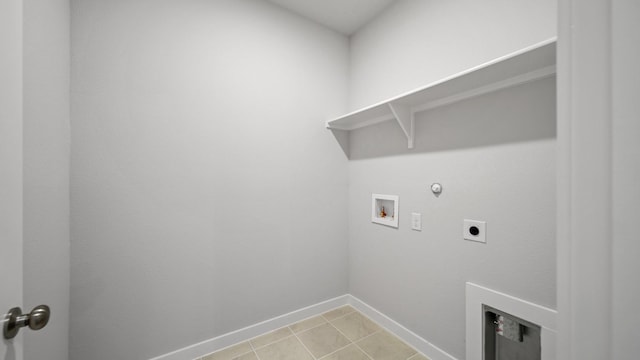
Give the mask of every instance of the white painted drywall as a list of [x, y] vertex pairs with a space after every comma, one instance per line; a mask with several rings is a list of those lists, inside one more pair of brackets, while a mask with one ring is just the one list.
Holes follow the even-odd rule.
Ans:
[[435, 0], [399, 0], [386, 9], [383, 13], [351, 37], [350, 98], [350, 108], [357, 109], [411, 90], [555, 36], [556, 32], [556, 0], [490, 0], [486, 1], [460, 0], [439, 1]]
[[23, 8], [24, 16], [24, 62], [23, 71], [24, 123], [23, 142], [24, 162], [24, 310], [29, 311], [40, 303], [51, 306], [52, 316], [47, 327], [37, 332], [27, 330], [22, 332], [25, 343], [25, 359], [68, 360], [69, 314], [69, 221], [70, 103], [69, 98], [70, 66], [70, 8], [68, 0], [52, 0], [46, 1], [24, 0]]
[[[23, 86], [22, 78], [23, 58], [22, 52], [23, 44], [23, 0], [0, 1], [0, 48], [3, 52], [0, 56], [0, 232], [0, 282], [2, 286], [0, 293], [0, 313], [4, 316], [9, 309], [22, 305], [23, 297], [22, 262], [23, 258], [23, 218], [22, 214], [23, 198], [22, 150]], [[19, 336], [11, 340], [0, 339], [0, 352], [4, 360], [23, 360], [23, 338]]]
[[640, 2], [632, 0], [617, 0], [612, 2], [612, 77], [613, 81], [612, 86], [612, 189], [613, 246], [612, 257], [612, 308], [612, 359], [631, 360], [640, 355], [640, 313], [637, 309], [640, 299], [640, 281], [636, 278], [640, 271], [640, 243], [638, 239], [637, 218], [640, 213], [640, 188], [638, 184], [640, 177], [640, 142], [637, 137], [640, 133], [640, 103], [636, 100], [640, 91], [640, 70], [637, 66], [640, 62]]
[[347, 292], [347, 162], [337, 142], [323, 129], [324, 120], [345, 111], [348, 62], [348, 39], [263, 1], [72, 0], [72, 146], [71, 203], [72, 215], [70, 359], [145, 359], [172, 351]]
[[558, 153], [558, 192], [564, 196], [558, 198], [558, 276], [559, 344], [558, 359], [636, 359], [640, 350], [640, 315], [636, 309], [640, 300], [640, 287], [638, 283], [640, 246], [637, 240], [637, 215], [640, 210], [640, 191], [637, 186], [640, 175], [640, 145], [638, 141], [640, 106], [637, 100], [640, 78], [637, 64], [640, 59], [640, 4], [632, 0], [591, 1], [563, 0], [560, 4], [559, 80]]
[[350, 35], [376, 16], [395, 0], [325, 0], [321, 1], [313, 0], [268, 0], [270, 1], [321, 24], [340, 32], [346, 35]]
[[[556, 308], [555, 252], [555, 79], [549, 78], [419, 114], [416, 119], [416, 148], [408, 151], [401, 131], [395, 123], [388, 122], [351, 132], [351, 159], [349, 169], [350, 292], [457, 358], [465, 358], [464, 285], [469, 281], [551, 308]], [[351, 38], [350, 108], [356, 109], [555, 36], [555, 1], [400, 1]], [[400, 196], [400, 227], [396, 230], [371, 223], [368, 217], [370, 193], [396, 194]], [[464, 218], [487, 221], [487, 245], [462, 240], [462, 222]], [[410, 212], [422, 212], [423, 230], [418, 232], [410, 230]], [[444, 189], [441, 197], [435, 197], [428, 188], [432, 182], [440, 182]]]
[[558, 310], [559, 314], [558, 359], [566, 360], [589, 359], [613, 359], [611, 344], [612, 324], [612, 219], [612, 127], [611, 114], [612, 102], [611, 79], [611, 1], [573, 0], [560, 2], [560, 27], [558, 47], [558, 212]]
[[[554, 79], [547, 79], [456, 104], [450, 107], [420, 114], [416, 122], [416, 147], [410, 155], [395, 123], [385, 122], [370, 129], [354, 131], [351, 138], [352, 158], [349, 169], [350, 249], [350, 292], [457, 358], [464, 359], [465, 313], [465, 282], [470, 281], [551, 308], [555, 308], [555, 188], [554, 163], [555, 103]], [[366, 200], [372, 192], [400, 195], [399, 230], [372, 224], [368, 216], [370, 205]], [[487, 221], [487, 244], [464, 241], [462, 229], [463, 219]], [[372, 142], [382, 138], [394, 139], [393, 146], [383, 147], [391, 156], [380, 155]], [[422, 213], [423, 231], [411, 231], [410, 216], [412, 212]], [[443, 193], [437, 198], [428, 187], [433, 181], [443, 184]]]

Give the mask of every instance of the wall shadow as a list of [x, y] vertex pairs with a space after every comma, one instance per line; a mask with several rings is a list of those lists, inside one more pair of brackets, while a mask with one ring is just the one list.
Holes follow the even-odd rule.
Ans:
[[14, 346], [14, 345], [11, 341], [3, 340], [6, 346], [6, 351], [2, 359], [5, 360], [16, 360], [16, 352]]
[[349, 154], [350, 149], [349, 140], [349, 132], [347, 131], [340, 130], [330, 129], [334, 136], [337, 142], [348, 159], [349, 157], [350, 159], [350, 152]]
[[350, 160], [354, 160], [430, 152], [444, 151], [482, 147], [552, 138], [556, 137], [556, 95], [555, 76], [501, 90], [439, 108], [422, 112], [416, 114], [415, 149], [407, 149], [407, 139], [395, 121], [389, 121], [349, 132], [349, 149], [347, 153]]

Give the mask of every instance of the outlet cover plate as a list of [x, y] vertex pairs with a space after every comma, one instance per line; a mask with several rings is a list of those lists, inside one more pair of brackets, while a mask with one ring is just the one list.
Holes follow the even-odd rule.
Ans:
[[484, 243], [486, 243], [486, 221], [481, 221], [464, 219], [463, 224], [463, 238], [466, 240]]
[[421, 231], [422, 231], [421, 213], [414, 213], [416, 212], [412, 213], [412, 230]]

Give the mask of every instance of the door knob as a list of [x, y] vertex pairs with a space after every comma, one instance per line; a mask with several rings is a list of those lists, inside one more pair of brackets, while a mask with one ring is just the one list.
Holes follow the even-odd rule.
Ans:
[[38, 305], [29, 314], [22, 314], [22, 311], [20, 307], [13, 308], [5, 315], [3, 333], [5, 339], [10, 339], [14, 338], [22, 327], [28, 327], [33, 330], [40, 330], [46, 326], [50, 317], [50, 308], [46, 305]]

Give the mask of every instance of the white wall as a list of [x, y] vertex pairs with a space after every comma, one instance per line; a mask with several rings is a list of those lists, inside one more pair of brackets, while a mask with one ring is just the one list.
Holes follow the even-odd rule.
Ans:
[[53, 0], [47, 1], [25, 0], [23, 4], [24, 18], [24, 65], [23, 70], [24, 92], [24, 144], [24, 312], [40, 304], [48, 304], [52, 310], [52, 317], [46, 328], [36, 332], [26, 330], [22, 332], [25, 339], [25, 359], [68, 360], [69, 308], [69, 145], [69, 87], [70, 17], [68, 0]]
[[634, 359], [640, 352], [640, 312], [636, 310], [640, 299], [640, 283], [636, 277], [640, 272], [640, 242], [638, 242], [636, 220], [640, 210], [640, 188], [637, 183], [640, 178], [640, 144], [637, 137], [640, 132], [640, 104], [637, 100], [637, 96], [640, 92], [640, 71], [637, 65], [640, 61], [640, 2], [629, 0], [613, 1], [612, 24], [612, 41], [614, 45], [612, 52], [613, 86], [612, 115], [612, 216], [613, 220], [612, 283], [612, 358], [628, 360]]
[[[22, 277], [23, 257], [23, 216], [22, 212], [23, 202], [23, 135], [23, 95], [22, 71], [23, 67], [23, 4], [21, 0], [0, 1], [0, 48], [2, 52], [0, 59], [0, 199], [0, 233], [2, 237], [0, 241], [0, 282], [2, 286], [0, 293], [0, 308], [3, 314], [11, 308], [21, 305], [23, 300], [23, 281]], [[21, 336], [10, 340], [0, 339], [0, 352], [5, 360], [23, 360], [23, 344]]]
[[386, 10], [377, 18], [351, 37], [350, 98], [350, 108], [356, 109], [425, 85], [429, 83], [552, 37], [556, 35], [556, 0], [492, 0], [484, 1], [462, 0], [439, 1], [435, 0], [399, 0]]
[[[552, 308], [556, 308], [555, 254], [555, 79], [545, 79], [416, 115], [416, 149], [409, 150], [398, 126], [389, 122], [351, 132], [350, 140], [349, 192], [350, 224], [350, 292], [388, 315], [457, 358], [464, 359], [464, 282], [471, 281]], [[549, 38], [555, 35], [555, 1], [401, 1], [351, 38], [350, 107], [354, 109], [398, 94]], [[400, 195], [400, 229], [388, 228], [369, 222], [371, 192]], [[462, 240], [462, 222], [464, 218], [487, 221], [488, 244], [484, 245]], [[423, 216], [423, 232], [410, 231], [410, 212], [420, 212]], [[441, 182], [445, 191], [438, 199], [428, 190], [432, 182]]]
[[558, 213], [558, 300], [559, 320], [558, 359], [636, 359], [640, 350], [640, 313], [636, 310], [640, 299], [640, 283], [636, 280], [640, 270], [640, 245], [637, 240], [637, 215], [640, 211], [640, 190], [637, 185], [640, 177], [640, 143], [637, 139], [640, 132], [640, 105], [636, 99], [640, 89], [640, 72], [637, 65], [640, 60], [640, 3], [633, 0], [590, 1], [580, 0], [561, 0], [560, 5], [559, 79], [558, 154]]
[[348, 39], [261, 1], [214, 0], [156, 1], [77, 0], [72, 3], [72, 197], [71, 359], [143, 359], [159, 355], [347, 292], [347, 161], [336, 142], [323, 127], [324, 119], [345, 111], [348, 61]]

